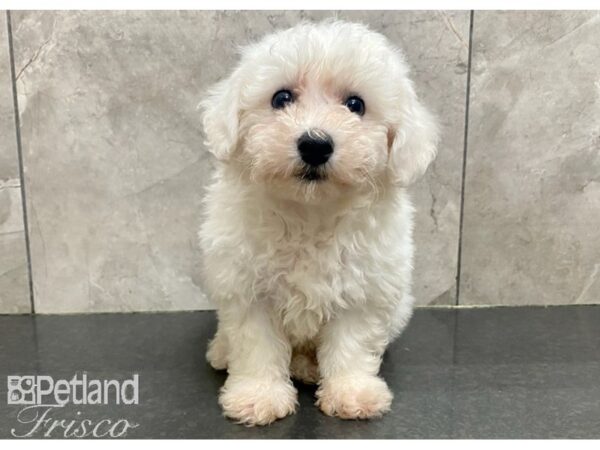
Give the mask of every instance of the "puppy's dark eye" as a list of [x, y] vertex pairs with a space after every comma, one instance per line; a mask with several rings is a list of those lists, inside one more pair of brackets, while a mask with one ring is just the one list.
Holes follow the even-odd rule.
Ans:
[[364, 102], [360, 97], [356, 96], [351, 96], [346, 99], [346, 100], [344, 104], [350, 111], [357, 114], [361, 116], [364, 115], [365, 111], [365, 106]]
[[287, 104], [292, 103], [294, 100], [292, 93], [288, 90], [280, 90], [275, 93], [272, 98], [271, 104], [274, 109], [280, 109], [284, 108]]

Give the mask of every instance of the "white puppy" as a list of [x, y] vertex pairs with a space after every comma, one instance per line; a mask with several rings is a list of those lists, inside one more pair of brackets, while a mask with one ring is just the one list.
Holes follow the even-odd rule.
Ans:
[[413, 209], [404, 188], [421, 176], [436, 154], [437, 134], [433, 119], [417, 99], [403, 55], [383, 36], [359, 24], [329, 21], [317, 24], [305, 23], [268, 36], [243, 50], [241, 61], [231, 75], [213, 88], [203, 105], [207, 145], [220, 162], [206, 199], [207, 217], [199, 233], [205, 258], [205, 283], [218, 308], [219, 328], [209, 347], [207, 359], [215, 369], [227, 369], [229, 374], [219, 399], [226, 416], [248, 425], [265, 425], [296, 411], [296, 391], [289, 377], [319, 384], [316, 403], [324, 413], [350, 419], [376, 417], [390, 409], [392, 394], [378, 373], [385, 348], [407, 324], [412, 312], [411, 282]]

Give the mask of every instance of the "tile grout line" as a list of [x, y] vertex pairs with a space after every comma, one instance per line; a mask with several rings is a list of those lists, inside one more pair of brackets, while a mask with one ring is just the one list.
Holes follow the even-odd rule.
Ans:
[[15, 68], [14, 50], [13, 45], [11, 16], [10, 11], [6, 10], [6, 17], [11, 79], [13, 96], [13, 106], [18, 160], [23, 218], [28, 272], [28, 277], [29, 285], [31, 314], [35, 314], [35, 303], [34, 298], [31, 254], [29, 234], [26, 193], [22, 148], [20, 121], [20, 115], [18, 101]]
[[459, 306], [460, 302], [460, 287], [462, 263], [462, 240], [464, 216], [464, 206], [465, 186], [467, 159], [468, 136], [470, 105], [471, 77], [472, 63], [474, 10], [471, 10], [469, 24], [469, 42], [467, 68], [466, 93], [465, 108], [465, 119], [463, 143], [463, 155], [462, 170], [461, 191], [460, 204], [459, 227], [457, 258], [456, 291], [456, 295], [455, 306]]

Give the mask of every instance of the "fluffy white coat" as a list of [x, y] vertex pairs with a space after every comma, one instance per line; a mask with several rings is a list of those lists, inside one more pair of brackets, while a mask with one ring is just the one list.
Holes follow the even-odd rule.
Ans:
[[[362, 25], [329, 20], [318, 24], [305, 23], [268, 36], [243, 50], [241, 62], [230, 76], [215, 86], [203, 104], [208, 147], [220, 161], [206, 198], [206, 219], [199, 233], [205, 261], [204, 270], [206, 285], [218, 308], [218, 332], [210, 344], [207, 358], [215, 369], [227, 369], [229, 375], [218, 399], [227, 416], [247, 425], [265, 425], [294, 412], [298, 401], [291, 377], [318, 384], [317, 403], [324, 413], [345, 418], [376, 417], [389, 410], [393, 395], [378, 374], [385, 347], [403, 330], [412, 313], [411, 279], [413, 210], [405, 188], [421, 176], [435, 155], [437, 139], [435, 123], [416, 97], [403, 56], [384, 37]], [[302, 133], [316, 129], [331, 136], [336, 148], [323, 170], [323, 180], [308, 181], [299, 176], [304, 168], [295, 144]], [[293, 103], [280, 110], [271, 107], [272, 94], [285, 87], [295, 94]], [[343, 99], [357, 94], [365, 101], [366, 111], [362, 118], [347, 109]]]

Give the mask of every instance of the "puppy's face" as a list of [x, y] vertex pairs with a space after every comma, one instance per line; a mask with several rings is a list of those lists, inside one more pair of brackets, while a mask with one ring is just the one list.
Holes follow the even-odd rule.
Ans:
[[389, 44], [384, 37], [360, 25], [337, 22], [314, 25], [305, 24], [270, 36], [245, 50], [240, 65], [228, 79], [216, 86], [205, 105], [205, 128], [211, 150], [220, 158], [235, 166], [250, 182], [264, 184], [277, 195], [304, 201], [319, 201], [353, 193], [374, 192], [388, 184], [407, 185], [423, 172], [435, 154], [435, 128], [429, 116], [417, 101], [401, 54]]
[[305, 67], [293, 79], [282, 81], [281, 89], [277, 88], [271, 92], [265, 92], [259, 104], [241, 114], [240, 125], [243, 130], [240, 157], [249, 169], [252, 178], [264, 182], [275, 181], [308, 192], [324, 188], [330, 183], [340, 188], [361, 186], [377, 180], [385, 169], [388, 147], [388, 129], [368, 108], [365, 98], [369, 98], [366, 88], [348, 87], [339, 81]]

